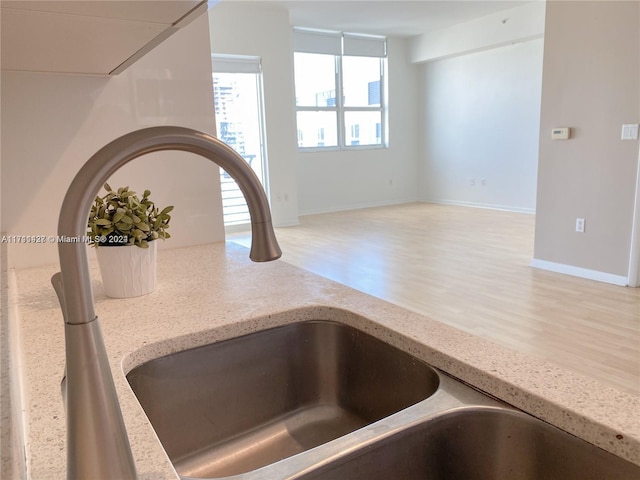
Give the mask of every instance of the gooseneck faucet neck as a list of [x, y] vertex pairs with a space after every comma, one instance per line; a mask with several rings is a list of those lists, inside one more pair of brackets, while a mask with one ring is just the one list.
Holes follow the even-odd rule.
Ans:
[[[64, 314], [67, 371], [66, 376], [67, 446], [67, 478], [136, 479], [135, 468], [94, 305], [86, 248], [83, 243], [58, 243], [61, 272], [53, 280]], [[147, 128], [127, 134], [111, 142], [91, 157], [74, 178], [63, 201], [58, 224], [58, 236], [78, 237], [85, 235], [90, 207], [101, 187], [116, 170], [137, 157], [157, 151], [176, 150], [194, 153], [209, 159], [224, 169], [238, 184], [247, 202], [252, 224], [252, 243], [250, 258], [255, 261], [267, 261], [279, 258], [281, 253], [273, 231], [268, 201], [259, 179], [239, 154], [215, 137], [187, 128], [166, 126]]]

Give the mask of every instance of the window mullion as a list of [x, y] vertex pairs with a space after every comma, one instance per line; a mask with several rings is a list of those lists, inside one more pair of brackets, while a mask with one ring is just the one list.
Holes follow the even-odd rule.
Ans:
[[298, 106], [296, 107], [297, 111], [323, 111], [332, 112], [336, 112], [339, 110], [335, 107], [313, 106]]
[[381, 145], [384, 145], [388, 146], [389, 139], [387, 130], [388, 126], [388, 109], [387, 102], [388, 88], [386, 75], [387, 73], [386, 68], [387, 64], [385, 58], [380, 58], [380, 72], [381, 81], [380, 96], [381, 118]]
[[370, 111], [379, 112], [385, 110], [381, 107], [373, 106], [364, 106], [360, 107], [354, 106], [344, 106], [342, 110], [346, 112], [353, 111]]
[[337, 127], [338, 147], [343, 148], [346, 142], [345, 137], [344, 103], [343, 84], [342, 55], [336, 57], [336, 94], [337, 116]]

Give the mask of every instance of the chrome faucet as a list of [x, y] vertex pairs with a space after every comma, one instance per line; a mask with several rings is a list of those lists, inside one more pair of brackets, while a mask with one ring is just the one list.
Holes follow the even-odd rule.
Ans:
[[[136, 470], [102, 336], [98, 318], [95, 313], [86, 248], [83, 243], [58, 243], [61, 272], [53, 276], [52, 281], [60, 302], [65, 322], [66, 368], [66, 380], [63, 384], [63, 396], [66, 400], [67, 436], [67, 479], [136, 479]], [[152, 127], [127, 134], [111, 142], [92, 156], [76, 175], [67, 192], [61, 208], [58, 226], [58, 236], [81, 237], [86, 234], [88, 217], [91, 205], [102, 186], [116, 170], [139, 156], [157, 151], [176, 150], [198, 154], [216, 163], [235, 179], [244, 195], [250, 212], [252, 228], [252, 242], [250, 257], [253, 261], [270, 261], [280, 257], [281, 252], [274, 235], [267, 198], [258, 178], [241, 156], [221, 141], [207, 134], [182, 127]]]

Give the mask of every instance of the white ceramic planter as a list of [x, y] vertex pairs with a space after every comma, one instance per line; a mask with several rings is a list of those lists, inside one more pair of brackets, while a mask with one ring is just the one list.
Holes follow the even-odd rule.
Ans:
[[156, 287], [156, 273], [157, 241], [149, 242], [149, 248], [142, 248], [135, 246], [102, 246], [97, 248], [96, 252], [106, 295], [113, 298], [127, 298], [140, 296], [153, 292]]

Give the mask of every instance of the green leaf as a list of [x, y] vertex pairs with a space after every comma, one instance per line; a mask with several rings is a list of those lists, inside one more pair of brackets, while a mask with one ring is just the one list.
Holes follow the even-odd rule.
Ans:
[[121, 219], [125, 216], [125, 212], [124, 210], [119, 208], [113, 216], [112, 221], [113, 223], [117, 223], [121, 221]]
[[121, 222], [115, 225], [117, 229], [127, 233], [133, 228], [133, 224], [123, 223], [125, 222]]
[[151, 190], [144, 190], [142, 201], [128, 186], [120, 187], [115, 192], [109, 184], [105, 182], [104, 187], [106, 192], [105, 196], [96, 196], [90, 210], [87, 225], [87, 234], [92, 238], [109, 235], [126, 235], [128, 239], [127, 243], [145, 248], [149, 245], [147, 241], [160, 238], [170, 238], [166, 230], [172, 217], [168, 214], [173, 210], [173, 206], [166, 207], [160, 211], [150, 199]]

